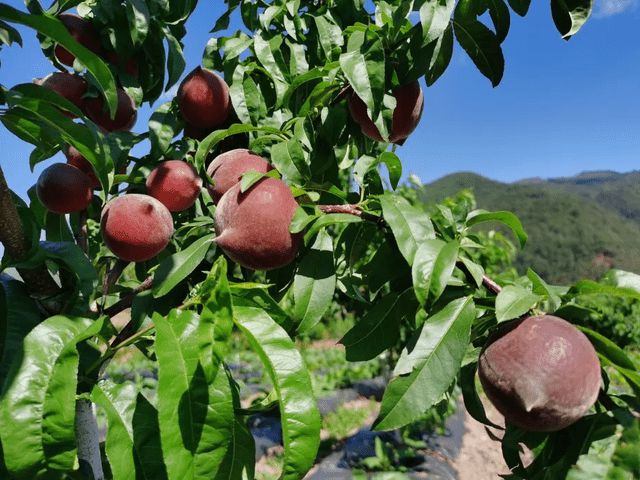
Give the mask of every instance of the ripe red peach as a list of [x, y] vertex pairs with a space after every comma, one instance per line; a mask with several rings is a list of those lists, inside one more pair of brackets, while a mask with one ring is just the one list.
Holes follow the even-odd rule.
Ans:
[[186, 162], [179, 160], [170, 160], [162, 163], [152, 171], [147, 179], [146, 184], [148, 194], [160, 201], [172, 212], [182, 211], [192, 207], [200, 193], [202, 185], [202, 180], [197, 174], [194, 168]]
[[[398, 143], [404, 140], [414, 131], [418, 124], [422, 114], [424, 103], [423, 93], [418, 81], [396, 88], [393, 93], [396, 100], [396, 107], [393, 114], [391, 131], [389, 137], [390, 143]], [[368, 115], [366, 105], [357, 94], [352, 93], [348, 100], [348, 104], [351, 115], [355, 122], [359, 124], [364, 134], [370, 138], [377, 141], [384, 141], [378, 129]]]
[[570, 323], [558, 317], [544, 315], [518, 320], [504, 326], [482, 352], [479, 359], [479, 377], [487, 397], [504, 416], [507, 422], [526, 430], [548, 432], [560, 430], [580, 419], [596, 401], [601, 383], [600, 364], [594, 348], [585, 335]]
[[245, 267], [257, 270], [268, 270], [282, 267], [293, 261], [299, 248], [301, 235], [289, 233], [289, 226], [298, 205], [289, 188], [282, 180], [271, 178], [263, 178], [242, 194], [238, 182], [222, 196], [215, 212], [216, 243], [232, 260]]
[[[74, 39], [88, 49], [97, 54], [101, 54], [102, 47], [99, 34], [90, 22], [74, 14], [62, 13], [57, 17], [64, 25]], [[57, 44], [54, 51], [56, 58], [62, 63], [69, 66], [73, 66], [75, 56], [62, 46]]]
[[153, 258], [167, 246], [174, 231], [171, 213], [161, 202], [150, 196], [141, 194], [126, 194], [110, 201], [103, 209], [101, 220], [101, 232], [106, 245], [117, 257], [123, 260], [135, 262], [141, 262]]
[[49, 211], [60, 214], [65, 214], [80, 211], [86, 209], [92, 200], [92, 192], [90, 180], [82, 171], [73, 166], [62, 163], [56, 163], [46, 168], [39, 177], [36, 184], [36, 193], [41, 202], [45, 207]]
[[183, 80], [178, 89], [177, 98], [181, 114], [187, 123], [200, 129], [214, 129], [224, 124], [230, 114], [231, 104], [228, 87], [224, 80], [214, 72], [197, 67]]
[[137, 112], [133, 99], [121, 88], [117, 88], [118, 103], [115, 118], [111, 119], [104, 99], [102, 96], [85, 99], [83, 106], [84, 113], [95, 123], [106, 131], [126, 131], [131, 129], [135, 123], [137, 118]]
[[67, 159], [67, 163], [77, 168], [87, 175], [90, 181], [92, 189], [101, 189], [101, 184], [96, 175], [92, 165], [75, 147], [68, 145], [63, 151], [63, 152]]
[[[87, 91], [87, 83], [82, 77], [65, 72], [55, 72], [38, 82], [42, 86], [51, 90], [68, 100], [79, 108], [82, 108], [83, 102], [83, 97]], [[64, 114], [70, 118], [76, 118], [76, 115], [65, 111]]]
[[272, 169], [271, 165], [263, 158], [253, 153], [246, 149], [235, 149], [218, 155], [210, 164], [207, 169], [207, 173], [213, 180], [213, 185], [208, 185], [207, 187], [215, 203], [219, 201], [223, 194], [240, 181], [243, 174], [251, 170], [255, 170], [261, 173], [266, 173]]

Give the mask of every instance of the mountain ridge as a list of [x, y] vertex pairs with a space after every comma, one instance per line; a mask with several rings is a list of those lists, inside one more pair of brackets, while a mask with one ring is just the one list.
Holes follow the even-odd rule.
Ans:
[[509, 183], [497, 181], [473, 172], [460, 172], [448, 175], [422, 186], [419, 190], [420, 199], [428, 203], [436, 202], [467, 188], [474, 190], [479, 208], [491, 210], [511, 210], [519, 216], [530, 237], [528, 244], [518, 255], [516, 265], [522, 273], [529, 265], [551, 282], [568, 283], [581, 278], [596, 278], [609, 268], [619, 268], [640, 272], [640, 170], [623, 173], [612, 171], [586, 171], [571, 177], [525, 179]]

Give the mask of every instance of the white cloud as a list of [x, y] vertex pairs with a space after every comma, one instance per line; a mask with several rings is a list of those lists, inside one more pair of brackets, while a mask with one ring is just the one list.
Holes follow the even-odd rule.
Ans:
[[638, 6], [639, 0], [600, 0], [596, 2], [595, 16], [601, 18], [608, 17], [624, 13], [625, 12]]

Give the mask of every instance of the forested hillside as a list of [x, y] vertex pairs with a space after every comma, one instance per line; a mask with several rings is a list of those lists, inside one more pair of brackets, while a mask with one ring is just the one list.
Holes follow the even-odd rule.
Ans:
[[529, 179], [509, 184], [497, 182], [473, 173], [461, 172], [444, 177], [430, 184], [424, 185], [420, 192], [421, 198], [428, 203], [437, 201], [462, 189], [469, 188], [475, 192], [479, 208], [494, 210], [509, 209], [520, 217], [529, 235], [529, 242], [517, 259], [517, 266], [532, 265], [535, 270], [551, 282], [561, 283], [568, 282], [584, 277], [594, 278], [612, 267], [640, 272], [640, 171], [623, 174], [612, 172], [586, 172], [576, 176], [553, 179]]

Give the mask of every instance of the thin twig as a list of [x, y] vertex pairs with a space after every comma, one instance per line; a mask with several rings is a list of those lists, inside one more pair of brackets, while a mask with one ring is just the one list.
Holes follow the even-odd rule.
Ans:
[[113, 305], [103, 310], [102, 314], [112, 317], [123, 311], [131, 306], [136, 295], [144, 291], [151, 289], [153, 284], [153, 277], [147, 277], [139, 286], [134, 289], [127, 295]]
[[128, 262], [119, 259], [113, 267], [108, 270], [103, 280], [102, 291], [101, 290], [103, 301], [102, 299], [102, 304], [98, 310], [105, 313], [104, 305], [106, 301], [106, 298], [113, 285], [115, 284], [128, 264]]
[[385, 222], [383, 218], [378, 216], [362, 210], [358, 205], [352, 204], [345, 204], [343, 205], [319, 205], [318, 208], [323, 212], [328, 214], [333, 213], [339, 213], [348, 214], [360, 217], [364, 220], [375, 223], [381, 226], [385, 225]]

